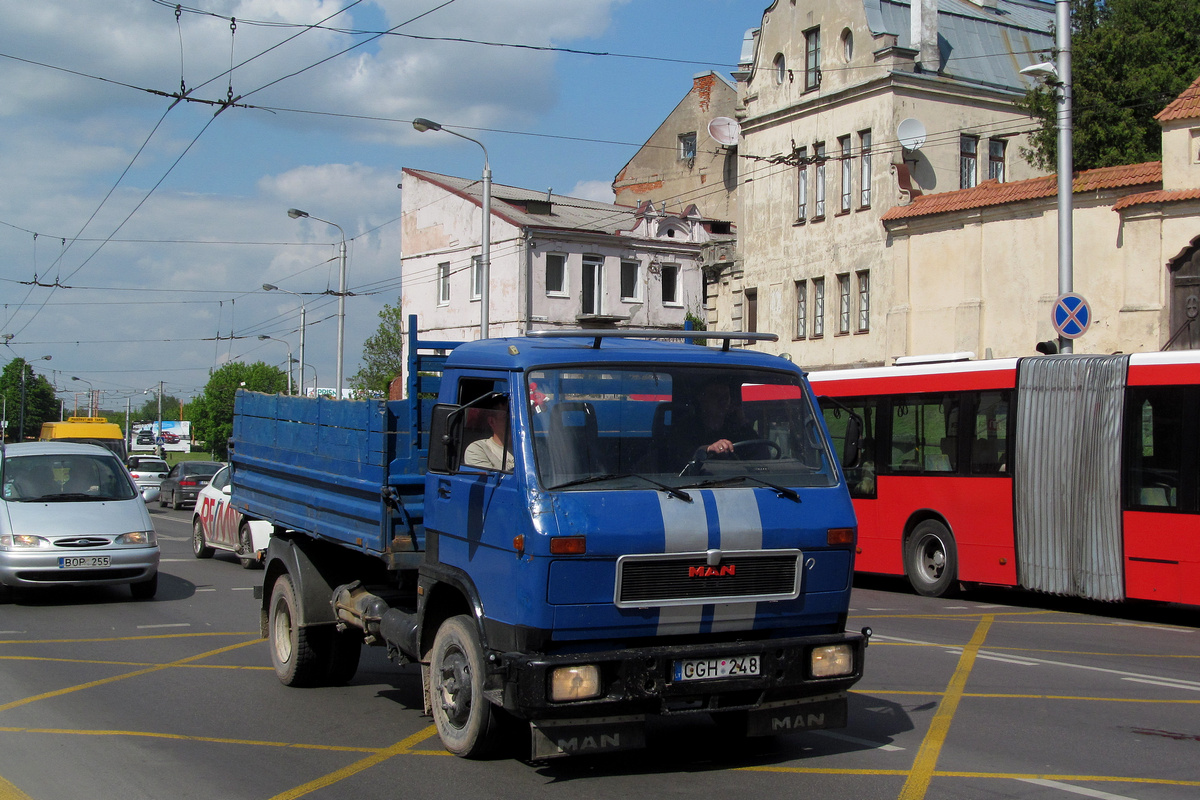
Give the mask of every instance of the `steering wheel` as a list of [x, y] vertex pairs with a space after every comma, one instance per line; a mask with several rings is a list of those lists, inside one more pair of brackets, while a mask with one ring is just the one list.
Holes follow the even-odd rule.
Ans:
[[780, 446], [773, 441], [765, 439], [751, 439], [733, 443], [734, 454], [741, 460], [746, 460], [750, 457], [745, 453], [754, 447], [765, 446], [769, 452], [768, 459], [776, 460], [781, 458], [782, 452]]

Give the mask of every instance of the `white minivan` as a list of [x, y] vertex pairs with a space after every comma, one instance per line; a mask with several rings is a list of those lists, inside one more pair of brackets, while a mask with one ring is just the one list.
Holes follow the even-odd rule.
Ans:
[[156, 593], [160, 554], [153, 525], [140, 491], [122, 462], [109, 449], [94, 445], [45, 441], [13, 444], [0, 448], [0, 601], [8, 598], [14, 588], [129, 584], [134, 599], [151, 599]]

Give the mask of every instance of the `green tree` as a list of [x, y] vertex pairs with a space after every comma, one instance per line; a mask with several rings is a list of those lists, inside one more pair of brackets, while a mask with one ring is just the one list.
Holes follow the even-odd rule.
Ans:
[[399, 301], [395, 307], [386, 304], [379, 313], [380, 323], [376, 332], [364, 342], [363, 365], [349, 381], [351, 388], [365, 394], [381, 394], [386, 397], [390, 382], [403, 371], [403, 339], [405, 325]]
[[192, 439], [204, 441], [215, 457], [224, 460], [228, 457], [227, 441], [232, 434], [235, 395], [239, 388], [260, 392], [273, 393], [285, 392], [287, 387], [287, 375], [283, 370], [260, 361], [250, 364], [231, 362], [212, 373], [203, 393], [192, 401], [188, 409], [192, 425]]
[[0, 374], [0, 404], [8, 422], [4, 435], [5, 441], [17, 441], [20, 435], [22, 392], [22, 371], [25, 379], [24, 432], [26, 438], [36, 438], [44, 421], [58, 420], [59, 410], [53, 386], [42, 376], [35, 373], [29, 363], [22, 358], [15, 358], [8, 363]]
[[[1161, 159], [1161, 129], [1153, 117], [1200, 75], [1200, 0], [1071, 0], [1072, 25], [1073, 157], [1075, 170], [1140, 163]], [[1047, 171], [1057, 170], [1057, 119], [1054, 89], [1040, 85], [1017, 103], [1042, 123], [1031, 137], [1032, 148], [1020, 151], [1028, 162]], [[1054, 53], [1044, 53], [1042, 57], [1053, 61]]]

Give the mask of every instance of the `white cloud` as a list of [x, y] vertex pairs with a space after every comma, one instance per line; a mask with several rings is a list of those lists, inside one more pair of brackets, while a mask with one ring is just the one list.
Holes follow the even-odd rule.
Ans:
[[616, 200], [612, 187], [611, 181], [589, 180], [579, 182], [567, 194], [568, 196], [600, 202], [612, 203]]

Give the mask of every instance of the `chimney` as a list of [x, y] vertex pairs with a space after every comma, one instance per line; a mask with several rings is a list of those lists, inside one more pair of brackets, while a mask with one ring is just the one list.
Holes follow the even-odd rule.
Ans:
[[937, 0], [911, 0], [911, 25], [910, 30], [911, 46], [918, 51], [917, 60], [924, 72], [938, 73], [940, 65], [940, 54], [938, 44], [937, 21]]

